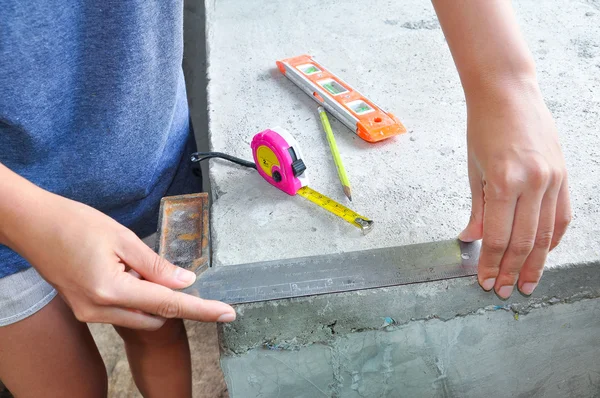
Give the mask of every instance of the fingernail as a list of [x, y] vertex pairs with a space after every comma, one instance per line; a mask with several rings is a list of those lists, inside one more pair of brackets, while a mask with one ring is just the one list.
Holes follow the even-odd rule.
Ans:
[[488, 278], [490, 279], [486, 279], [481, 285], [484, 290], [488, 291], [492, 289], [494, 287], [496, 279], [494, 278]]
[[179, 267], [178, 266], [175, 272], [175, 277], [180, 281], [188, 284], [192, 284], [195, 281], [196, 277], [195, 273], [184, 269]]
[[465, 242], [467, 243], [471, 241], [468, 239], [467, 238], [466, 230], [464, 230], [458, 235], [458, 239], [463, 242]]
[[497, 294], [502, 298], [507, 298], [511, 295], [514, 288], [513, 286], [507, 285], [508, 286], [503, 286], [498, 290]]
[[527, 295], [531, 295], [537, 286], [537, 283], [524, 283], [521, 288], [520, 290], [523, 294]]
[[227, 323], [229, 322], [233, 322], [236, 318], [236, 317], [235, 313], [224, 313], [226, 314], [222, 314], [217, 320], [217, 322]]

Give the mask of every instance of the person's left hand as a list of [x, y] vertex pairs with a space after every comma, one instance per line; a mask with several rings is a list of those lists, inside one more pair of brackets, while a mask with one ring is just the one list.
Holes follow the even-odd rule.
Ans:
[[469, 174], [472, 196], [472, 213], [470, 223], [458, 238], [467, 242], [483, 239], [478, 272], [478, 280], [484, 290], [494, 289], [500, 298], [509, 298], [516, 283], [523, 294], [530, 295], [539, 283], [548, 253], [558, 245], [571, 220], [571, 209], [568, 190], [567, 172], [554, 121], [543, 100], [536, 82], [532, 81], [503, 82], [468, 98], [468, 152]]

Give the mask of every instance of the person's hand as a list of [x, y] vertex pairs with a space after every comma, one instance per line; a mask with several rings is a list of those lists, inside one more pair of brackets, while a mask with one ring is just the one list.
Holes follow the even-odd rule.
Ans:
[[558, 245], [571, 220], [571, 212], [566, 169], [553, 118], [545, 105], [536, 82], [501, 82], [488, 92], [471, 95], [468, 104], [468, 153], [469, 175], [472, 197], [472, 213], [470, 223], [458, 238], [467, 242], [483, 239], [478, 271], [478, 280], [484, 290], [493, 290], [502, 298], [507, 298], [512, 294], [515, 283], [523, 294], [530, 295], [540, 281], [548, 252]]
[[[8, 244], [28, 260], [50, 284], [55, 287], [80, 321], [95, 323], [108, 323], [129, 328], [153, 330], [162, 326], [166, 318], [179, 318], [203, 321], [229, 322], [235, 320], [235, 311], [229, 305], [219, 302], [206, 300], [171, 290], [190, 286], [196, 278], [194, 273], [173, 265], [161, 258], [131, 231], [104, 214], [86, 205], [51, 194], [36, 187], [34, 193], [37, 203], [30, 203], [29, 213], [22, 213], [21, 226], [13, 229], [6, 239]], [[43, 213], [35, 214], [38, 207], [43, 208]]]

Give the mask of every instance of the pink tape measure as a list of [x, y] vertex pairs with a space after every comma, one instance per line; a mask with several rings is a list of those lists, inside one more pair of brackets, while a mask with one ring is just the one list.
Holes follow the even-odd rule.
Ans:
[[306, 167], [302, 159], [302, 155], [299, 146], [292, 136], [287, 131], [280, 129], [276, 131], [268, 129], [254, 136], [251, 145], [253, 155], [259, 174], [272, 185], [292, 196], [296, 194], [300, 188], [308, 185], [309, 179], [305, 171]]
[[367, 233], [373, 228], [374, 222], [368, 218], [364, 217], [322, 194], [308, 187], [309, 179], [307, 175], [306, 168], [300, 148], [297, 142], [286, 130], [279, 128], [265, 130], [255, 135], [251, 143], [254, 163], [226, 154], [218, 152], [198, 152], [191, 155], [191, 162], [198, 162], [214, 158], [224, 159], [245, 167], [256, 169], [263, 178], [273, 186], [292, 196], [297, 194], [305, 198], [362, 230], [363, 234]]
[[302, 158], [302, 153], [296, 140], [285, 129], [277, 128], [263, 131], [254, 136], [251, 145], [256, 168], [260, 175], [273, 186], [292, 196], [298, 194], [337, 216], [361, 229], [365, 233], [369, 232], [374, 225], [373, 221], [364, 217], [331, 199], [308, 187], [309, 181], [306, 170], [306, 166]]

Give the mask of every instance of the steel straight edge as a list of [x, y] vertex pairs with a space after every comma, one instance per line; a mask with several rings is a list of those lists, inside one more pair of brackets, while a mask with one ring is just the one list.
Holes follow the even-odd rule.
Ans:
[[231, 304], [239, 304], [378, 288], [472, 276], [477, 274], [477, 266], [480, 247], [479, 242], [465, 243], [453, 240], [443, 241], [317, 256], [224, 266], [211, 268], [199, 276], [195, 284], [182, 291], [202, 298], [222, 301]]
[[457, 240], [449, 240], [367, 250], [226, 266], [210, 267], [210, 236], [208, 195], [204, 193], [166, 197], [161, 202], [158, 231], [157, 252], [172, 263], [195, 272], [198, 276], [194, 285], [181, 291], [204, 298], [222, 301], [231, 304], [238, 304], [378, 288], [470, 276], [476, 275], [480, 248], [480, 242], [464, 243]]

